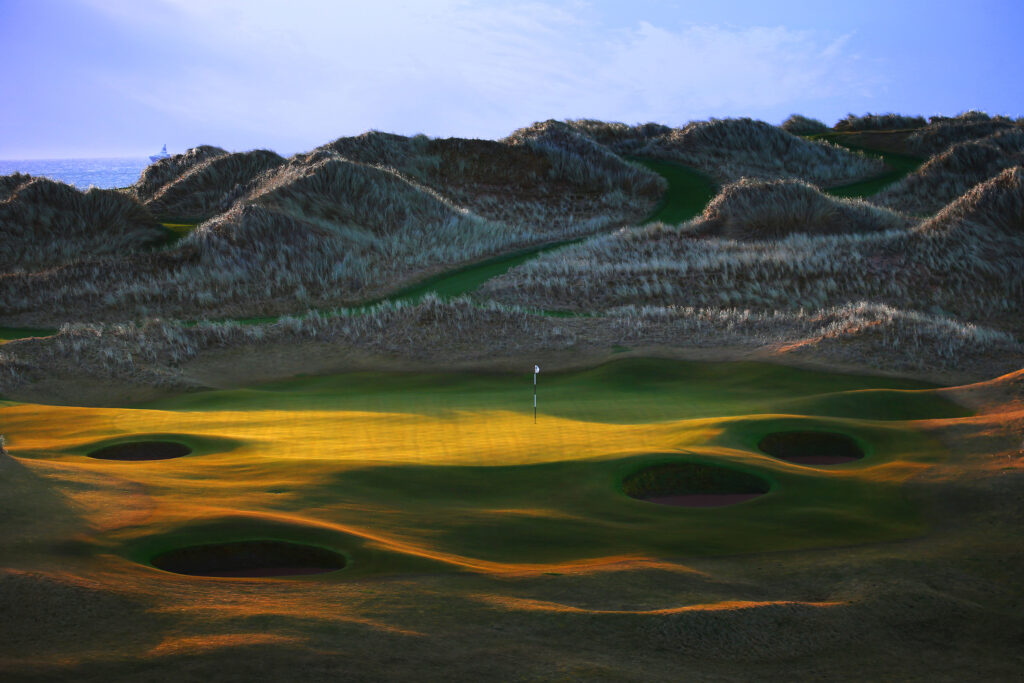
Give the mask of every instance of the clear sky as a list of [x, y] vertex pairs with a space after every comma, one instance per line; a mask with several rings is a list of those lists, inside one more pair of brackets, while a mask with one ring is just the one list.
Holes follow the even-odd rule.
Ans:
[[585, 118], [676, 125], [711, 117], [749, 116], [776, 123], [795, 111], [832, 123], [849, 113], [954, 114], [967, 109], [1024, 116], [1024, 0], [796, 2], [729, 0], [658, 2], [647, 0], [423, 0], [245, 0], [0, 0], [0, 159], [141, 155], [156, 152], [164, 142], [172, 153], [203, 143], [235, 150], [267, 148], [287, 155], [372, 128], [404, 134], [496, 138], [541, 119]]

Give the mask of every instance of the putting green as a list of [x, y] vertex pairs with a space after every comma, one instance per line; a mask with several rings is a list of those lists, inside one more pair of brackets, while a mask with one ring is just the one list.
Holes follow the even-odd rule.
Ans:
[[[558, 571], [588, 563], [788, 549], [889, 540], [923, 532], [922, 521], [900, 490], [901, 482], [943, 456], [943, 448], [907, 421], [965, 414], [922, 384], [902, 380], [819, 373], [751, 363], [703, 364], [647, 359], [626, 359], [581, 372], [540, 374], [540, 419], [533, 423], [531, 375], [444, 375], [356, 374], [301, 378], [247, 389], [189, 394], [149, 404], [122, 408], [92, 408], [0, 403], [0, 415], [12, 454], [36, 476], [20, 479], [28, 497], [56, 492], [75, 510], [77, 552], [97, 558], [119, 558], [147, 571], [156, 554], [191, 545], [267, 541], [311, 544], [349, 558], [345, 569], [315, 580], [396, 571]], [[718, 465], [768, 481], [769, 492], [752, 500], [721, 508], [678, 508], [629, 498], [622, 482], [639, 471], [678, 463]], [[846, 434], [862, 445], [866, 456], [857, 462], [826, 468], [790, 464], [760, 452], [756, 446], [769, 432], [811, 430]], [[181, 442], [193, 451], [184, 457], [157, 461], [100, 461], [87, 456], [93, 449], [135, 440]]]

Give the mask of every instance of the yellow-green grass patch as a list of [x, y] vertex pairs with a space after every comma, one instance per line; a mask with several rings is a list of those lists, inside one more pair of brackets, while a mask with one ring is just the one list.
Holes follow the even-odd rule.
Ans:
[[[330, 581], [395, 571], [558, 571], [560, 567], [626, 558], [671, 558], [830, 546], [898, 539], [923, 532], [924, 522], [899, 490], [903, 481], [944, 457], [944, 449], [905, 420], [962, 414], [920, 384], [898, 379], [819, 373], [751, 363], [701, 364], [649, 359], [625, 359], [586, 371], [540, 374], [540, 416], [533, 424], [531, 375], [365, 373], [301, 378], [247, 389], [189, 394], [142, 406], [109, 409], [0, 403], [0, 415], [12, 454], [67, 496], [90, 530], [74, 538], [78, 555], [95, 562], [127, 562], [150, 570], [154, 556], [177, 548], [244, 541], [308, 544], [345, 555], [345, 569], [300, 580]], [[643, 470], [682, 463], [723, 467], [757, 477], [770, 485], [765, 496], [723, 508], [677, 508], [630, 498], [623, 483]], [[865, 459], [824, 469], [789, 463], [760, 452], [757, 445], [767, 433], [813, 429], [850, 435], [865, 451]], [[161, 461], [115, 462], [86, 457], [96, 448], [135, 440], [167, 440], [189, 445], [192, 455]], [[800, 414], [778, 414], [779, 405], [801, 406]], [[131, 524], [109, 511], [134, 509]], [[220, 580], [178, 576], [176, 580]]]

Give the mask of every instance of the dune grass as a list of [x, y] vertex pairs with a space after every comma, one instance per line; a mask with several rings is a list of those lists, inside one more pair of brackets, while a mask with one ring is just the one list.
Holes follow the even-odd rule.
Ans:
[[838, 121], [834, 126], [835, 131], [893, 130], [897, 129], [922, 128], [928, 124], [923, 116], [910, 116], [893, 113], [877, 114], [868, 113], [860, 116], [852, 114]]
[[902, 210], [919, 215], [933, 214], [969, 191], [973, 187], [990, 179], [1005, 169], [1024, 164], [1024, 130], [1014, 129], [997, 133], [980, 139], [956, 143], [932, 157], [918, 169], [874, 196], [871, 200], [880, 205]]
[[827, 131], [829, 127], [820, 120], [793, 113], [779, 126], [784, 130], [796, 135], [810, 135]]
[[[136, 197], [165, 214], [180, 216], [160, 228], [165, 246], [156, 259], [150, 254], [118, 260], [116, 269], [82, 261], [62, 270], [24, 273], [2, 280], [0, 295], [8, 302], [8, 314], [50, 311], [55, 319], [86, 318], [131, 319], [155, 315], [182, 317], [247, 317], [293, 312], [297, 302], [301, 308], [364, 304], [440, 273], [640, 220], [655, 206], [666, 183], [655, 172], [630, 164], [586, 137], [558, 126], [534, 130], [532, 136], [501, 141], [415, 139], [376, 133], [339, 140], [313, 152], [283, 160], [270, 153], [229, 154], [217, 148], [198, 148], [153, 165], [135, 186]], [[190, 231], [181, 217], [215, 206], [218, 213]]]

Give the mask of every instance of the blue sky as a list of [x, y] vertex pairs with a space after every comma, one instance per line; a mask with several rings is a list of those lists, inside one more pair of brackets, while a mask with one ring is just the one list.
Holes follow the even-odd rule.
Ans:
[[375, 129], [405, 134], [497, 138], [540, 119], [584, 118], [677, 125], [711, 117], [748, 116], [776, 123], [795, 111], [833, 123], [850, 112], [955, 113], [969, 109], [1024, 116], [1024, 71], [1020, 38], [1024, 25], [1024, 2], [987, 0], [968, 2], [859, 0], [847, 3], [720, 0], [716, 2], [586, 1], [373, 0], [360, 2], [171, 0], [0, 0], [0, 93], [0, 159], [141, 155], [155, 151], [165, 142], [172, 153], [203, 143], [235, 150], [266, 148], [285, 154], [307, 150], [338, 137]]

